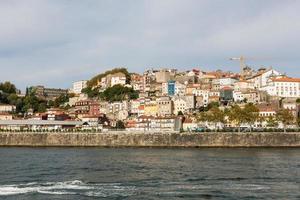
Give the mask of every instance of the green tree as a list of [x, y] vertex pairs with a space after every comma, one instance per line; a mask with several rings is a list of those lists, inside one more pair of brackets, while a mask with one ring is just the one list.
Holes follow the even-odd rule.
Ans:
[[116, 129], [125, 129], [125, 126], [123, 121], [119, 120], [116, 122]]
[[220, 107], [213, 107], [208, 111], [207, 116], [207, 120], [210, 122], [214, 123], [214, 127], [215, 129], [217, 128], [217, 124], [220, 123], [224, 123], [225, 121], [225, 116], [223, 111], [218, 108]]
[[100, 95], [99, 95], [101, 99], [107, 101], [111, 102], [118, 101], [134, 99], [137, 99], [139, 95], [137, 91], [133, 90], [133, 88], [125, 87], [121, 85], [115, 85], [112, 87], [107, 88], [104, 92], [100, 93]]
[[0, 83], [0, 90], [5, 93], [12, 94], [12, 93], [16, 93], [17, 89], [16, 89], [15, 85], [10, 82], [7, 81], [3, 83]]
[[240, 130], [241, 124], [245, 122], [246, 121], [245, 118], [244, 112], [242, 108], [238, 105], [233, 105], [235, 106], [232, 106], [228, 114], [229, 119], [230, 121], [234, 121], [238, 126], [238, 130], [240, 133]]
[[177, 113], [178, 116], [183, 116], [184, 115], [182, 111], [178, 111], [178, 115]]
[[267, 123], [267, 127], [277, 127], [278, 126], [278, 122], [277, 122], [275, 117], [273, 116], [269, 116], [266, 120]]
[[250, 126], [250, 131], [252, 131], [252, 125], [257, 121], [258, 121], [259, 114], [259, 110], [254, 104], [250, 103], [249, 103], [247, 104], [246, 104], [244, 108], [242, 114], [243, 112], [244, 117], [243, 117], [246, 123], [248, 123]]
[[286, 126], [290, 124], [293, 124], [295, 119], [294, 120], [294, 116], [293, 114], [290, 110], [286, 109], [281, 109], [276, 113], [276, 117], [277, 121], [278, 121], [282, 123], [284, 128], [284, 132], [286, 132]]

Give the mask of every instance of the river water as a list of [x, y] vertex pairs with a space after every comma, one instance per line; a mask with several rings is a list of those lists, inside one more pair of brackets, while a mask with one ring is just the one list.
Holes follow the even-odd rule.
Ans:
[[171, 149], [156, 148], [152, 149], [136, 148], [17, 148], [0, 148], [0, 199], [26, 200], [41, 199], [141, 199], [300, 199], [300, 149], [274, 148], [267, 149], [263, 148], [251, 148], [231, 149], [227, 148]]

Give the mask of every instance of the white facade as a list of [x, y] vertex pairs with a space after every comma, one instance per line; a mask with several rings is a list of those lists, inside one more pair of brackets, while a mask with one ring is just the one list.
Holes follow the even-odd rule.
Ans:
[[220, 87], [229, 86], [233, 86], [234, 84], [237, 80], [232, 78], [220, 78], [219, 81]]
[[237, 81], [239, 82], [235, 82], [234, 85], [234, 90], [236, 91], [240, 91], [250, 89], [254, 89], [254, 83], [253, 83], [249, 81]]
[[296, 98], [300, 97], [300, 79], [290, 78], [278, 78], [276, 79], [272, 79], [268, 84], [266, 87], [261, 88], [261, 90], [266, 91], [269, 95], [273, 96], [284, 97], [292, 97]]
[[248, 81], [252, 82], [254, 87], [260, 89], [258, 88], [266, 87], [268, 85], [268, 81], [272, 78], [277, 77], [275, 76], [280, 76], [280, 73], [278, 71], [271, 69], [270, 69], [266, 71], [258, 75], [257, 75], [250, 79]]
[[81, 80], [83, 81], [78, 81], [73, 83], [72, 92], [76, 94], [80, 94], [82, 90], [83, 89], [87, 87], [87, 81], [85, 80]]
[[126, 76], [124, 75], [125, 76], [119, 75], [121, 76], [112, 76], [111, 79], [111, 86], [118, 85], [118, 84], [123, 85], [127, 84], [126, 83]]
[[175, 95], [184, 96], [185, 95], [186, 85], [184, 84], [182, 84], [178, 82], [176, 82], [175, 85]]
[[1, 104], [0, 107], [0, 112], [14, 112], [16, 110], [16, 106], [7, 104]]
[[184, 113], [187, 108], [186, 101], [180, 98], [176, 99], [174, 101], [174, 114], [177, 115], [180, 111]]

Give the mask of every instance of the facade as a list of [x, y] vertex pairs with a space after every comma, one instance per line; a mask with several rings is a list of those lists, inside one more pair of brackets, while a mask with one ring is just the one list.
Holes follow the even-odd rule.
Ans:
[[100, 114], [100, 103], [95, 101], [89, 100], [84, 100], [75, 103], [75, 111], [79, 118], [81, 118], [85, 116], [99, 116]]
[[0, 104], [0, 113], [11, 113], [16, 111], [16, 106], [7, 104]]
[[86, 88], [87, 86], [87, 81], [85, 80], [80, 81], [74, 82], [72, 87], [71, 91], [76, 94], [81, 94], [82, 89]]
[[270, 79], [268, 83], [265, 87], [261, 88], [261, 90], [266, 91], [269, 95], [274, 96], [292, 98], [296, 98], [300, 97], [300, 79], [296, 78], [282, 77], [278, 77], [280, 78], [276, 78]]
[[62, 95], [66, 95], [68, 94], [68, 90], [62, 89], [50, 88], [46, 88], [43, 86], [35, 86], [30, 89], [35, 92], [35, 93], [39, 98], [43, 98], [47, 100], [55, 100], [53, 99], [57, 98]]
[[155, 73], [156, 82], [158, 83], [162, 83], [167, 82], [171, 79], [171, 72], [167, 70], [163, 70], [165, 69], [161, 70]]
[[147, 116], [157, 116], [158, 114], [158, 105], [156, 101], [148, 101], [150, 102], [145, 102], [144, 109], [144, 115]]
[[168, 95], [171, 96], [175, 95], [175, 81], [168, 81]]
[[173, 104], [171, 98], [167, 96], [163, 97], [161, 97], [157, 99], [158, 111], [158, 116], [169, 116], [173, 114]]

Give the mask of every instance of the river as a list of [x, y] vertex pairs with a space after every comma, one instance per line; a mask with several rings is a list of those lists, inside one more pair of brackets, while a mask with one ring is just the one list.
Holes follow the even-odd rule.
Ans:
[[41, 199], [141, 199], [278, 199], [300, 199], [300, 149], [294, 148], [186, 148], [69, 148], [29, 148], [13, 147], [7, 148], [1, 147], [0, 152], [0, 199], [24, 200]]

